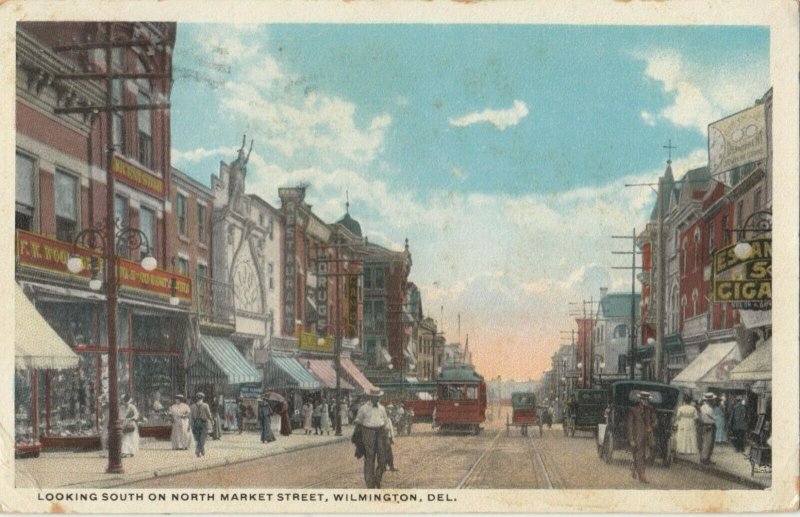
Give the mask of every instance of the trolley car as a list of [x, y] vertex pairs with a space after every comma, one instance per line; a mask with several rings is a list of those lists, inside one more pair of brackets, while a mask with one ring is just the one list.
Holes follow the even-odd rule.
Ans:
[[521, 435], [528, 436], [528, 426], [539, 425], [540, 437], [542, 433], [542, 423], [538, 418], [537, 414], [536, 397], [533, 392], [512, 392], [511, 397], [512, 413], [510, 419], [507, 414], [506, 425], [507, 435], [510, 435], [510, 427], [520, 427]]
[[486, 385], [482, 376], [476, 372], [473, 366], [465, 364], [444, 367], [437, 378], [437, 388], [433, 421], [434, 427], [438, 427], [439, 432], [457, 432], [479, 434], [481, 430], [481, 425], [486, 419], [487, 400]]

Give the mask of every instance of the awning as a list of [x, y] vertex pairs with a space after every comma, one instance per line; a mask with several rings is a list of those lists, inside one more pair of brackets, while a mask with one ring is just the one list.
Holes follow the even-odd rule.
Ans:
[[36, 309], [19, 286], [15, 284], [15, 369], [63, 369], [74, 368], [78, 366], [79, 358], [47, 322]]
[[312, 373], [300, 364], [296, 358], [271, 355], [268, 368], [269, 374], [269, 386], [275, 388], [292, 388], [310, 390], [321, 390], [323, 386]]
[[771, 337], [764, 344], [757, 348], [738, 365], [730, 371], [730, 379], [740, 381], [770, 381], [772, 377]]
[[[336, 389], [336, 372], [332, 360], [328, 359], [315, 359], [299, 358], [300, 363], [311, 371], [313, 375], [321, 381], [326, 388], [332, 389]], [[353, 386], [340, 377], [340, 389], [353, 390]]]
[[707, 385], [712, 386], [726, 384], [730, 379], [730, 372], [740, 361], [741, 357], [737, 343], [733, 342], [717, 343], [708, 345], [704, 351], [699, 355], [682, 371], [672, 380], [671, 384], [692, 389], [696, 388], [700, 385]]
[[363, 392], [368, 393], [376, 388], [349, 358], [341, 358], [340, 363], [344, 371], [349, 378], [349, 380], [356, 384]]
[[262, 374], [245, 359], [233, 343], [228, 338], [200, 334], [199, 339], [201, 352], [197, 363], [189, 368], [188, 379], [190, 384], [227, 384], [258, 383], [262, 382]]

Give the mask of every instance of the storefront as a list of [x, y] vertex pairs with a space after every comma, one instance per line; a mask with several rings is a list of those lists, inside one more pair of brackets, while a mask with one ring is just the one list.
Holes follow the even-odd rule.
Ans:
[[342, 374], [356, 387], [355, 394], [361, 394], [368, 393], [376, 389], [376, 388], [358, 368], [349, 357], [343, 357], [340, 361], [342, 369]]
[[308, 369], [302, 365], [294, 355], [279, 355], [274, 353], [270, 355], [267, 369], [266, 388], [276, 391], [283, 395], [288, 400], [290, 416], [300, 410], [304, 399], [313, 396], [319, 397], [324, 386]]
[[704, 391], [712, 391], [720, 393], [726, 392], [737, 393], [746, 389], [745, 385], [731, 380], [730, 372], [741, 362], [741, 355], [737, 341], [709, 344], [695, 359], [672, 380], [670, 384], [691, 390], [694, 398], [698, 400]]

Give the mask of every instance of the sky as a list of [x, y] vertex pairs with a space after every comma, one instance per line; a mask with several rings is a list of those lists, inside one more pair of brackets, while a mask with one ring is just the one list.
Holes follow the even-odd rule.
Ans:
[[308, 183], [307, 200], [322, 219], [333, 223], [343, 215], [348, 194], [351, 212], [371, 241], [399, 251], [407, 237], [414, 262], [409, 279], [421, 289], [424, 313], [438, 321], [449, 341], [465, 341], [467, 333], [475, 367], [488, 378], [538, 379], [569, 331], [576, 328], [570, 304], [598, 297], [602, 286], [614, 292], [630, 292], [630, 271], [612, 269], [629, 265], [628, 258], [611, 252], [631, 250], [629, 241], [611, 238], [643, 230], [656, 198], [652, 188], [624, 184], [656, 182], [666, 165], [671, 140], [674, 176], [707, 164], [707, 124], [753, 105], [770, 87], [768, 28], [727, 26], [389, 25], [298, 24], [230, 25], [178, 23], [171, 104], [173, 165], [208, 186], [221, 161], [232, 162], [245, 132], [255, 143], [248, 167], [247, 189], [278, 207], [278, 187]]

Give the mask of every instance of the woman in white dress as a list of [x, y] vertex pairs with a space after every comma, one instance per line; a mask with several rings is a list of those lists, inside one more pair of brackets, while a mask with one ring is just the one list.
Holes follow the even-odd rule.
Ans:
[[129, 394], [125, 399], [125, 413], [122, 427], [123, 433], [121, 447], [121, 452], [123, 457], [128, 456], [133, 456], [138, 451], [139, 441], [139, 432], [138, 427], [139, 413], [133, 402], [132, 398]]
[[325, 400], [323, 400], [320, 410], [320, 423], [321, 433], [329, 435], [332, 427], [328, 402]]
[[191, 410], [187, 404], [183, 395], [176, 395], [174, 404], [169, 408], [169, 412], [172, 418], [171, 443], [174, 450], [186, 450], [191, 446], [192, 440], [192, 436], [189, 425]]
[[682, 405], [677, 409], [676, 416], [677, 425], [676, 440], [676, 452], [680, 454], [695, 454], [698, 452], [697, 443], [696, 422], [698, 417], [697, 410], [693, 404], [691, 397], [686, 396]]

